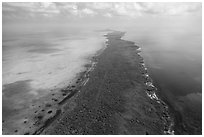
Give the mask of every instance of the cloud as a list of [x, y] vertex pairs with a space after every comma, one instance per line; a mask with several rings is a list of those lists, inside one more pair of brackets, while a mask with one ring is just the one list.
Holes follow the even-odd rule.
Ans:
[[107, 17], [111, 18], [112, 16], [112, 14], [108, 13], [104, 14], [105, 17]]
[[90, 15], [94, 15], [97, 14], [97, 13], [90, 9], [86, 8], [82, 10], [82, 13]]
[[53, 3], [37, 3], [33, 2], [25, 3], [8, 2], [10, 3], [3, 2], [2, 11], [3, 19], [10, 19], [15, 18], [15, 19], [19, 18], [20, 19], [25, 18], [29, 19], [30, 18], [40, 18], [47, 17], [52, 18], [59, 17], [68, 18], [72, 17], [74, 18], [81, 17], [85, 17], [89, 16], [94, 17], [94, 16], [98, 17], [98, 16], [110, 18], [111, 17], [125, 16], [128, 17], [135, 18], [139, 16], [144, 16], [148, 15], [152, 16], [169, 15], [167, 16], [184, 15], [193, 14], [198, 12], [198, 10], [201, 14], [202, 4], [200, 3], [129, 3], [125, 2], [121, 3], [104, 3], [106, 2], [88, 3], [80, 3], [71, 2], [73, 3], [68, 2], [60, 3], [61, 2]]
[[201, 3], [140, 3], [140, 5], [141, 5], [143, 9], [142, 9], [144, 13], [148, 14], [163, 15], [182, 15], [187, 14], [191, 12], [201, 11], [202, 7], [201, 8]]
[[107, 9], [111, 9], [113, 5], [113, 3], [109, 3], [99, 2], [101, 3], [97, 2], [98, 3], [89, 3], [86, 5], [94, 9], [101, 10]]
[[60, 13], [60, 11], [56, 8], [55, 4], [51, 3], [33, 3], [29, 2], [31, 3], [3, 3], [2, 9], [3, 13], [3, 17], [5, 17], [7, 15], [12, 15], [19, 18], [19, 19], [26, 18], [31, 18], [41, 16], [45, 16], [47, 17], [51, 15], [53, 16]]
[[117, 14], [122, 16], [137, 17], [141, 15], [141, 11], [142, 7], [136, 3], [118, 3], [114, 4], [114, 6], [113, 11]]

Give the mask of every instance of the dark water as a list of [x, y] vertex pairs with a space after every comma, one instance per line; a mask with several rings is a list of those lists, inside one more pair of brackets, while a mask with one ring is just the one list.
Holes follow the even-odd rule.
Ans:
[[142, 55], [144, 58], [150, 74], [154, 82], [154, 85], [159, 89], [159, 93], [160, 97], [169, 105], [172, 117], [174, 117], [175, 125], [174, 129], [176, 134], [201, 134], [202, 130], [202, 43], [201, 20], [196, 19], [198, 18], [191, 17], [179, 19], [178, 17], [174, 17], [170, 19], [161, 19], [161, 18], [156, 21], [154, 21], [143, 23], [135, 21], [134, 29], [126, 28], [127, 36], [124, 38], [136, 42], [142, 49]]

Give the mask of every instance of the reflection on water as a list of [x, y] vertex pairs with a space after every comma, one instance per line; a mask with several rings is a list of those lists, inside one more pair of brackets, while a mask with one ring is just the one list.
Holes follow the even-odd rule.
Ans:
[[[84, 32], [85, 34], [79, 32], [78, 34], [75, 33], [69, 30], [62, 32], [58, 31], [50, 32], [32, 32], [24, 34], [11, 36], [3, 36], [3, 85], [6, 84], [13, 83], [17, 81], [22, 80], [32, 79], [31, 86], [35, 88], [49, 89], [57, 86], [63, 82], [68, 81], [74, 77], [76, 73], [83, 69], [82, 67], [87, 60], [88, 56], [95, 54], [95, 52], [104, 46], [104, 39], [102, 35], [91, 32]], [[73, 36], [70, 34], [76, 34]]]
[[[16, 131], [19, 131], [19, 134], [22, 134], [23, 130], [32, 127], [29, 127], [24, 123], [25, 119], [32, 119], [32, 116], [38, 112], [36, 108], [38, 109], [47, 103], [51, 103], [55, 104], [60, 98], [63, 98], [59, 91], [61, 89], [70, 85], [81, 71], [85, 71], [85, 65], [90, 63], [90, 57], [94, 56], [97, 52], [105, 46], [105, 39], [102, 34], [89, 31], [76, 33], [76, 30], [72, 31], [70, 29], [65, 31], [60, 30], [44, 32], [39, 32], [31, 31], [24, 34], [13, 35], [16, 33], [3, 33], [3, 57], [2, 55], [3, 63], [3, 78], [2, 82], [3, 86], [2, 95], [3, 95], [2, 102], [2, 114], [4, 134], [11, 134]], [[44, 113], [46, 109], [42, 109]], [[29, 124], [33, 126], [31, 121]]]
[[144, 58], [150, 74], [154, 81], [156, 86], [160, 89], [160, 95], [169, 105], [176, 115], [175, 119], [176, 125], [175, 129], [178, 134], [201, 134], [202, 122], [201, 124], [202, 114], [202, 71], [202, 44], [201, 21], [198, 21], [193, 18], [180, 19], [177, 17], [171, 17], [174, 19], [165, 19], [163, 18], [149, 24], [145, 23], [141, 24], [137, 22], [137, 25], [133, 25], [135, 29], [126, 28], [127, 33], [124, 39], [132, 40], [136, 42], [142, 49], [143, 56]]

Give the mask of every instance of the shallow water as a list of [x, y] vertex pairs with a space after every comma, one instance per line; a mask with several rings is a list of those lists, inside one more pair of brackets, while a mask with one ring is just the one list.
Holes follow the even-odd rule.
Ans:
[[3, 85], [13, 83], [20, 80], [25, 80], [30, 79], [32, 88], [43, 89], [52, 88], [60, 84], [65, 81], [70, 79], [74, 77], [76, 72], [79, 72], [82, 67], [88, 60], [87, 58], [91, 55], [95, 54], [95, 52], [104, 46], [104, 38], [99, 35], [91, 33], [74, 35], [73, 38], [69, 37], [66, 33], [61, 36], [50, 36], [50, 33], [54, 32], [47, 32], [45, 33], [40, 33], [33, 35], [23, 35], [17, 36], [12, 39], [11, 37], [3, 37], [4, 42], [3, 43]]
[[[2, 113], [4, 124], [3, 128], [7, 128], [7, 132], [13, 132], [15, 128], [19, 128], [15, 125], [22, 123], [23, 118], [27, 117], [26, 115], [32, 107], [34, 102], [38, 102], [38, 104], [42, 104], [46, 101], [42, 98], [40, 103], [40, 98], [46, 97], [49, 94], [59, 91], [59, 89], [66, 87], [72, 83], [78, 74], [86, 69], [85, 65], [90, 63], [91, 57], [95, 55], [101, 49], [105, 48], [105, 39], [101, 32], [88, 31], [84, 31], [73, 29], [69, 29], [67, 30], [62, 30], [32, 31], [20, 33], [21, 32], [10, 32], [4, 31], [3, 35], [2, 56], [3, 63], [2, 98], [3, 103], [2, 108], [3, 113]], [[12, 124], [15, 127], [11, 127]]]

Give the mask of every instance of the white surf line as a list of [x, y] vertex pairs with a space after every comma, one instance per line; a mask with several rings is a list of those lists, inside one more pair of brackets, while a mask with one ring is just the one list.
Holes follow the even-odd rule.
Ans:
[[141, 51], [141, 48], [140, 47], [136, 50]]
[[152, 88], [156, 87], [151, 83], [153, 82], [146, 82], [145, 84], [150, 87], [154, 87]]
[[83, 86], [85, 86], [89, 80], [89, 78], [88, 78], [83, 82]]
[[[168, 107], [162, 100], [158, 98], [155, 92], [147, 91], [146, 92], [147, 96], [151, 99], [156, 101], [157, 103], [162, 104], [160, 103], [164, 104], [166, 111], [168, 108]], [[167, 117], [168, 121], [169, 121], [171, 122], [169, 126], [168, 125], [168, 130], [166, 130], [168, 131], [164, 130], [164, 134], [167, 134], [174, 135], [174, 131], [175, 132], [172, 128], [174, 125], [174, 123], [171, 119], [168, 113], [167, 112]], [[146, 72], [144, 75], [145, 77], [150, 79], [152, 81], [150, 82], [146, 82], [145, 85], [152, 88], [157, 91], [157, 88], [153, 85], [152, 80]], [[142, 67], [146, 70], [144, 71], [147, 71], [147, 69], [145, 65], [145, 64], [146, 63], [141, 63]], [[136, 53], [141, 57], [141, 53], [140, 55], [141, 52]], [[140, 47], [136, 50], [141, 51], [141, 48]], [[144, 58], [143, 61], [144, 62]]]
[[[140, 63], [146, 72], [144, 75], [146, 76], [144, 77], [148, 77], [151, 82], [146, 82], [145, 84], [150, 87], [154, 89], [151, 91], [147, 91], [146, 89], [146, 93], [149, 98], [156, 101], [156, 102], [160, 104], [162, 103], [163, 107], [164, 106], [167, 113], [167, 119], [166, 117], [162, 117], [164, 120], [165, 124], [166, 124], [163, 132], [165, 133], [163, 134], [167, 134], [174, 135], [174, 130], [172, 128], [174, 125], [174, 123], [170, 117], [168, 111], [168, 107], [162, 100], [158, 98], [155, 92], [156, 90], [157, 92], [157, 89], [153, 84], [152, 80], [147, 73], [148, 73], [147, 70], [146, 65], [145, 67], [145, 63], [142, 63]], [[140, 51], [140, 52], [137, 52], [136, 54], [143, 59], [143, 62], [145, 61], [144, 60], [143, 58], [140, 53], [141, 53], [141, 52], [141, 48], [138, 46], [139, 48], [135, 50], [139, 51]], [[166, 132], [166, 128], [168, 125], [168, 129]], [[168, 122], [171, 122], [169, 126], [168, 123]], [[123, 39], [121, 38], [121, 40], [125, 40]]]
[[136, 53], [139, 55], [137, 56], [141, 56], [141, 52]]
[[[151, 82], [146, 82], [145, 84], [150, 87], [154, 89], [153, 90], [151, 93], [151, 91], [146, 90], [146, 93], [149, 98], [156, 101], [158, 103], [163, 105], [164, 106], [167, 113], [167, 120], [165, 117], [161, 117], [165, 119], [165, 121], [170, 122], [170, 125], [167, 124], [169, 123], [166, 123], [168, 127], [168, 128], [167, 132], [165, 127], [164, 131], [164, 135], [165, 134], [175, 135], [174, 134], [175, 131], [173, 130], [174, 122], [171, 118], [168, 112], [168, 107], [165, 102], [158, 98], [155, 92], [152, 92], [155, 91], [157, 91], [157, 88], [153, 85], [152, 80], [147, 73], [148, 73], [147, 70], [146, 65], [145, 67], [145, 63], [140, 63], [142, 67], [143, 67], [146, 72], [145, 77], [149, 78]], [[137, 51], [140, 51], [140, 52], [135, 53], [140, 57], [142, 57], [142, 58], [144, 62], [144, 58], [141, 55], [141, 48], [138, 45], [139, 49], [138, 47]]]
[[[150, 92], [152, 91], [148, 92], [150, 91], [146, 91], [147, 96], [151, 99], [156, 101], [157, 103], [161, 104], [162, 103], [165, 107], [166, 111], [168, 108], [168, 107], [162, 100], [158, 98], [155, 92]], [[168, 126], [168, 130], [166, 130], [168, 131], [164, 130], [164, 134], [174, 135], [174, 132], [176, 132], [172, 129], [174, 125], [174, 123], [171, 118], [168, 112], [167, 113], [167, 118], [166, 118], [169, 122], [170, 120], [170, 125]], [[153, 82], [146, 82], [145, 84], [150, 87], [154, 88], [154, 90], [158, 90], [157, 89], [152, 83]]]
[[[146, 63], [141, 63], [142, 66], [146, 72], [144, 75], [145, 75], [145, 77], [149, 78], [151, 82], [146, 82], [145, 84], [150, 87], [153, 88], [152, 92], [151, 91], [147, 91], [146, 89], [146, 93], [149, 98], [156, 101], [156, 102], [160, 104], [162, 103], [163, 106], [165, 106], [167, 113], [167, 120], [164, 116], [163, 118], [166, 120], [164, 121], [171, 122], [169, 126], [167, 122], [166, 124], [168, 125], [168, 129], [166, 132], [166, 128], [165, 128], [163, 132], [165, 133], [163, 134], [167, 134], [174, 135], [174, 130], [171, 128], [175, 125], [174, 124], [172, 120], [169, 115], [168, 110], [167, 112], [168, 107], [162, 100], [158, 98], [155, 92], [153, 92], [153, 91], [157, 91], [157, 89], [153, 84], [152, 80], [147, 73], [148, 73], [147, 70], [146, 66], [145, 68], [145, 64]], [[137, 56], [143, 57], [140, 55], [141, 51], [141, 48], [140, 47], [136, 50], [140, 51], [140, 52], [136, 53], [139, 55]], [[144, 62], [144, 60], [142, 57], [143, 61]], [[166, 127], [166, 125], [164, 126]]]
[[[95, 57], [100, 55], [102, 52], [103, 54], [103, 52], [107, 47], [108, 43], [108, 39], [106, 38], [103, 44], [104, 44], [104, 47], [99, 50], [95, 55]], [[103, 36], [105, 36], [104, 34]]]
[[155, 93], [150, 94], [148, 93], [147, 93], [150, 98], [153, 99], [154, 99], [160, 102], [158, 98]]
[[[158, 103], [161, 104], [162, 103], [167, 111], [168, 107], [162, 100], [158, 98], [155, 92], [152, 92], [146, 91], [147, 94], [150, 99], [154, 100]], [[167, 113], [167, 117], [168, 121], [170, 121], [171, 122], [169, 126], [167, 131], [165, 130], [164, 129], [164, 134], [167, 134], [174, 135], [174, 132], [176, 132], [172, 129], [174, 125], [174, 123], [171, 118], [169, 114], [170, 113]], [[154, 88], [154, 90], [158, 90], [157, 89], [152, 83], [153, 82], [147, 82], [146, 85]]]
[[[87, 79], [86, 80], [82, 82], [83, 87], [84, 86], [88, 83], [89, 79], [89, 73], [94, 70], [95, 66], [96, 66], [97, 62], [93, 61], [89, 61], [91, 62], [91, 66], [87, 71], [85, 75], [86, 78], [87, 76]], [[108, 35], [106, 34], [102, 35], [106, 37], [104, 44], [105, 44], [105, 45], [101, 52], [101, 53], [106, 49], [108, 44], [107, 44], [109, 40], [108, 40], [106, 36]], [[96, 55], [94, 56], [99, 56], [100, 54], [100, 53]]]
[[173, 130], [171, 130], [171, 127], [175, 126], [174, 125], [172, 122], [170, 125], [170, 128], [169, 127], [168, 131], [164, 131], [165, 134], [175, 135], [174, 134], [175, 131]]
[[147, 69], [144, 63], [139, 63], [143, 66], [141, 67], [144, 67], [144, 70], [147, 71]]
[[86, 78], [88, 78], [86, 80], [82, 82], [82, 85], [85, 86], [89, 80], [89, 73], [94, 70], [95, 66], [95, 65], [98, 63], [93, 61], [94, 62], [91, 61], [89, 62], [92, 62], [91, 65], [91, 66], [86, 72], [84, 76]]
[[149, 78], [149, 75], [147, 74], [145, 74], [145, 77]]
[[88, 73], [94, 70], [94, 68], [97, 63], [96, 62], [92, 62], [91, 65], [92, 66], [88, 69], [87, 73]]

